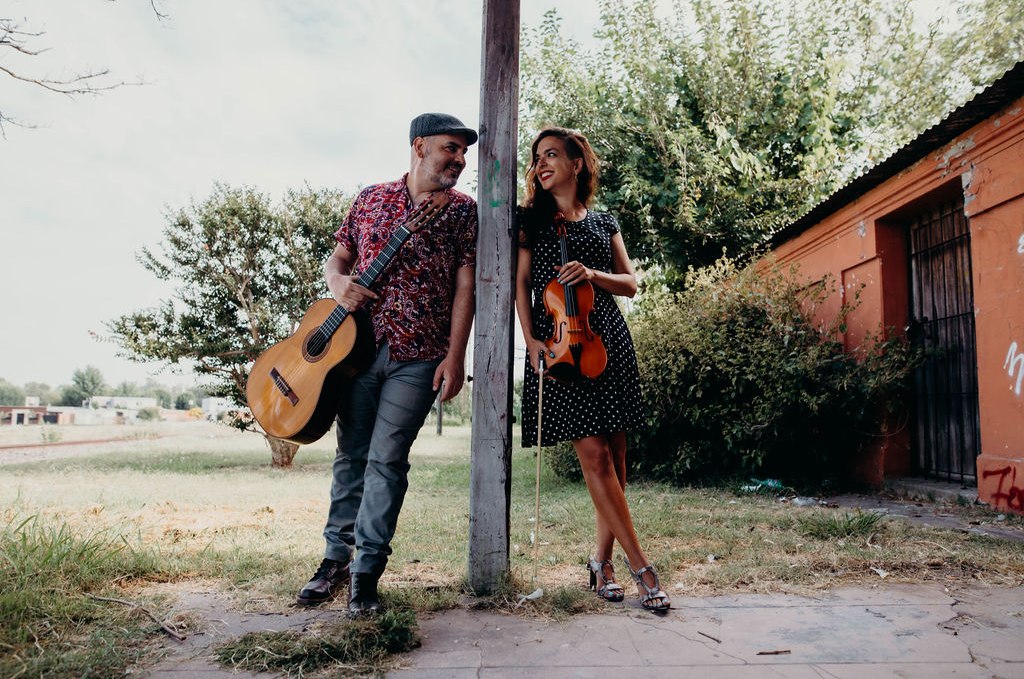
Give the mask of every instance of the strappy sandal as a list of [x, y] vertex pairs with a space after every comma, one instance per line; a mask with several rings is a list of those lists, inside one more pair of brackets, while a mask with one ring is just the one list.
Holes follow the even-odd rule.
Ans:
[[614, 578], [614, 568], [611, 560], [605, 560], [599, 561], [593, 558], [588, 561], [587, 568], [589, 575], [589, 583], [590, 589], [603, 599], [610, 602], [621, 602], [624, 598], [624, 590], [618, 583], [605, 577], [605, 567], [611, 569]]
[[[641, 605], [644, 609], [654, 612], [667, 612], [671, 607], [670, 597], [661, 589], [657, 572], [652, 564], [642, 568], [638, 571], [633, 571], [627, 558], [623, 556], [623, 560], [629, 573], [637, 584], [640, 596]], [[654, 586], [648, 586], [643, 577], [646, 572], [650, 572], [654, 580]]]

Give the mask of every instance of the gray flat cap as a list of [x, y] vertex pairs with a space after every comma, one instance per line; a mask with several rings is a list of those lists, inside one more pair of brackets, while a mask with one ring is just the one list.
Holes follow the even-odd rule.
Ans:
[[456, 134], [466, 136], [469, 145], [474, 144], [478, 138], [477, 132], [470, 128], [466, 127], [462, 121], [452, 115], [441, 113], [423, 113], [412, 120], [410, 127], [410, 145], [416, 137], [424, 137], [441, 134]]

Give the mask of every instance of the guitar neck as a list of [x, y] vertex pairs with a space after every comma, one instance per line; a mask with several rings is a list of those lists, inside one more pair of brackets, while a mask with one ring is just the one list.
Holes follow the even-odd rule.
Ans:
[[[379, 276], [391, 262], [398, 251], [412, 233], [406, 226], [402, 225], [397, 228], [391, 236], [384, 248], [363, 272], [358, 279], [358, 284], [366, 288], [371, 288], [376, 282]], [[321, 325], [322, 330], [328, 338], [333, 334], [350, 313], [350, 312], [339, 304]]]
[[363, 272], [357, 282], [363, 287], [370, 288], [374, 285], [378, 277], [390, 263], [401, 247], [412, 233], [404, 225], [398, 227], [392, 235], [384, 248]]

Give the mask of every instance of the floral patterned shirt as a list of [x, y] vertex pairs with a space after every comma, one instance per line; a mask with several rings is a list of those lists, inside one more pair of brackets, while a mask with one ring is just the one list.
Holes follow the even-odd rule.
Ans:
[[[412, 234], [378, 278], [372, 288], [380, 297], [368, 308], [378, 348], [386, 341], [392, 359], [398, 361], [442, 359], [448, 352], [452, 309], [457, 269], [475, 265], [477, 225], [476, 203], [471, 197], [449, 188], [446, 192], [450, 203], [439, 218]], [[357, 258], [353, 274], [361, 275], [383, 249], [397, 227], [404, 223], [413, 207], [404, 176], [399, 180], [367, 187], [360, 192], [335, 236], [336, 241]]]

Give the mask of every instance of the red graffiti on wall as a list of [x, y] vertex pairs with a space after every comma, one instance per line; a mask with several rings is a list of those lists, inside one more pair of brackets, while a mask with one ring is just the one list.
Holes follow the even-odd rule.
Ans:
[[[1024, 512], [1024, 487], [1016, 486], [1016, 468], [1011, 466], [1007, 466], [1003, 468], [995, 470], [987, 470], [983, 472], [983, 478], [987, 479], [991, 476], [999, 476], [1000, 478], [997, 490], [992, 495], [995, 506], [999, 507], [1005, 500], [1006, 507], [1011, 509], [1015, 508]], [[1009, 476], [1009, 488], [1004, 492], [1003, 488], [1006, 481]]]

